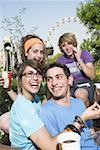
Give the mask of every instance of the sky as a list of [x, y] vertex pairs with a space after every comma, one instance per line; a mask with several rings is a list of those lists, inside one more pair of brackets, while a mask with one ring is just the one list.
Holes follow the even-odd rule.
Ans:
[[[38, 28], [37, 29], [35, 32], [35, 34], [41, 37], [44, 41], [48, 41], [47, 46], [51, 45], [54, 46], [54, 54], [58, 53], [59, 50], [57, 46], [59, 37], [64, 33], [67, 32], [72, 32], [75, 34], [79, 44], [79, 46], [83, 39], [84, 38], [88, 38], [89, 36], [88, 32], [87, 34], [87, 30], [79, 21], [79, 19], [76, 20], [78, 21], [74, 21], [74, 19], [76, 16], [76, 9], [79, 5], [80, 2], [86, 3], [86, 0], [27, 0], [29, 1], [25, 0], [0, 0], [0, 41], [1, 43], [4, 38], [4, 37], [9, 35], [8, 33], [1, 28], [2, 23], [1, 22], [6, 18], [11, 20], [11, 18], [18, 15], [19, 14], [19, 10], [23, 8], [26, 8], [26, 12], [23, 14], [22, 23], [24, 24], [25, 28], [26, 34], [30, 32], [33, 26]], [[68, 21], [68, 19], [70, 16], [70, 21]], [[63, 19], [65, 21], [62, 23]]]

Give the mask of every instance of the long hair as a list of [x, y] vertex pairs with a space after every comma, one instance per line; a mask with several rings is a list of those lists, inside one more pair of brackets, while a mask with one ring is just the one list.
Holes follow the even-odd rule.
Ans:
[[[21, 45], [20, 50], [21, 48], [21, 53], [22, 61], [26, 60], [28, 58], [25, 56], [25, 52], [24, 45], [25, 44], [27, 40], [34, 38], [36, 38], [40, 40], [43, 44], [44, 54], [43, 59], [41, 63], [44, 65], [46, 61], [47, 57], [47, 54], [45, 45], [43, 41], [39, 36], [35, 35], [28, 34], [30, 35], [26, 35], [25, 37], [22, 37], [21, 41]], [[31, 47], [27, 50], [29, 51]]]
[[23, 73], [26, 67], [29, 66], [33, 68], [39, 72], [42, 76], [43, 78], [44, 76], [43, 71], [43, 67], [41, 63], [36, 60], [30, 60], [28, 59], [24, 61], [20, 66], [18, 73], [18, 85], [20, 89], [20, 91], [22, 91], [21, 88], [22, 90], [21, 82], [21, 78], [22, 80]]

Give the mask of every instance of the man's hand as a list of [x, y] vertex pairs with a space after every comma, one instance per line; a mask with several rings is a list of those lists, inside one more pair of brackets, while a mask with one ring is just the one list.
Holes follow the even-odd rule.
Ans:
[[100, 118], [100, 106], [96, 101], [92, 106], [88, 107], [82, 114], [80, 117], [81, 117], [84, 122], [87, 120]]

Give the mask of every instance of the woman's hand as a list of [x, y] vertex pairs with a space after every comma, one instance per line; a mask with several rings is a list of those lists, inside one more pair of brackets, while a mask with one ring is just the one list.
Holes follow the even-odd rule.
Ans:
[[81, 115], [82, 116], [80, 116], [83, 121], [85, 122], [87, 120], [100, 118], [100, 106], [96, 101], [92, 106], [88, 107]]
[[0, 75], [0, 86], [2, 86], [3, 88], [4, 80]]
[[77, 49], [79, 48], [73, 47], [74, 55], [77, 60], [78, 63], [81, 59], [81, 50]]

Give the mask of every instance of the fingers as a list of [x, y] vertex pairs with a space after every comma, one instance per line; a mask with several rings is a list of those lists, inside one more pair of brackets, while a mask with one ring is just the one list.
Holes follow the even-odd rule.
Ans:
[[95, 101], [100, 105], [100, 100]]
[[76, 54], [81, 52], [80, 51], [78, 48], [74, 47], [73, 46], [73, 50]]
[[77, 52], [78, 51], [76, 47], [73, 47], [73, 50], [76, 54]]
[[0, 86], [3, 86], [4, 82], [4, 80], [1, 76], [0, 78]]
[[83, 112], [82, 117], [85, 121], [89, 119], [95, 119], [100, 118], [100, 105], [96, 102], [91, 106], [89, 107]]
[[96, 102], [94, 102], [94, 104], [87, 108], [92, 109], [96, 109], [94, 108], [100, 109], [100, 105]]
[[76, 57], [77, 61], [80, 60], [81, 52], [80, 50], [75, 47], [73, 47], [74, 55]]
[[100, 118], [100, 105], [96, 102], [95, 102], [92, 107], [94, 114], [95, 116], [96, 114], [96, 118]]
[[98, 110], [100, 111], [100, 104], [99, 106], [98, 102], [95, 102], [93, 105], [93, 109]]

